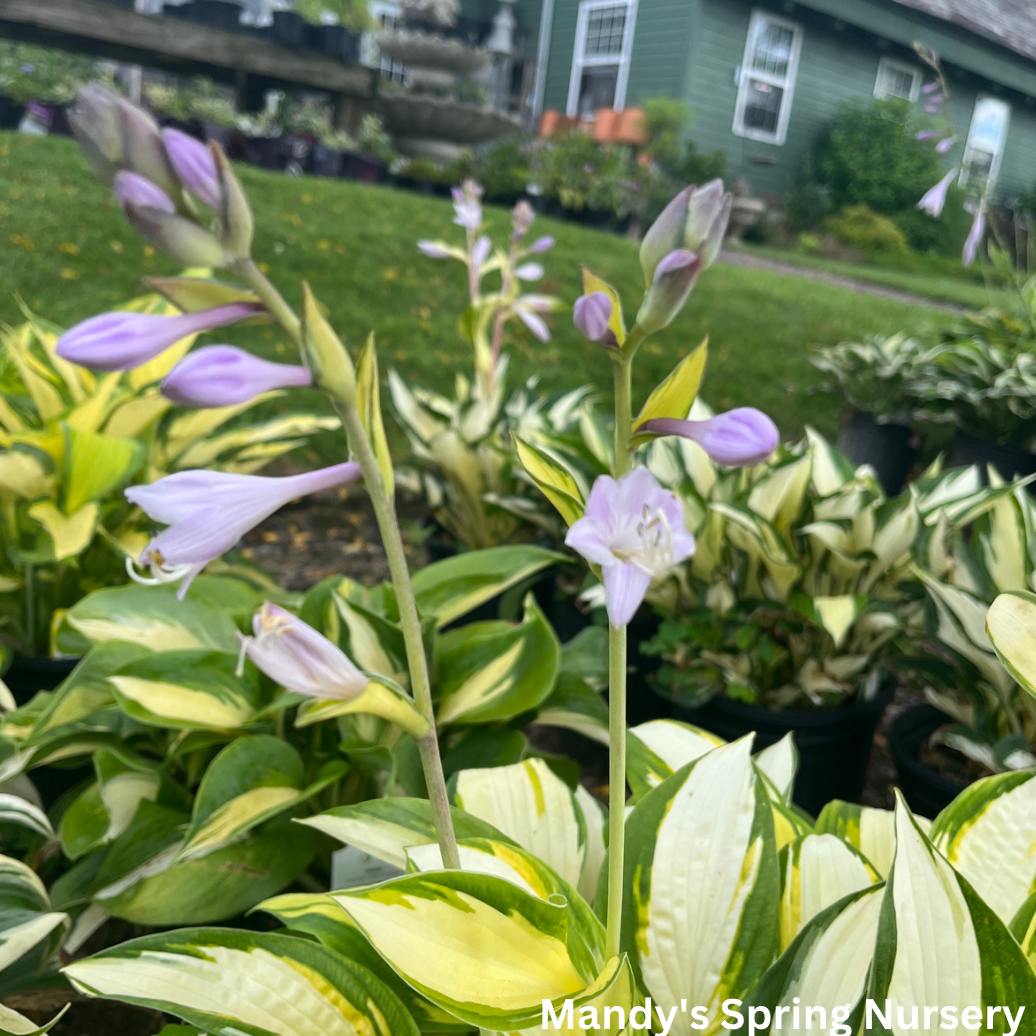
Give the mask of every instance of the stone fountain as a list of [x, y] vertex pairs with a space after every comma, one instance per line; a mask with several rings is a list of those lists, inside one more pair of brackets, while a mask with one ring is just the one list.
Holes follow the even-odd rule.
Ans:
[[383, 88], [374, 104], [403, 155], [449, 161], [458, 155], [462, 148], [500, 138], [521, 128], [521, 118], [499, 108], [456, 98], [458, 82], [490, 72], [490, 64], [501, 60], [499, 47], [483, 48], [457, 36], [455, 28], [460, 7], [458, 0], [405, 0], [404, 25], [378, 34], [374, 39], [383, 54], [405, 65], [409, 82], [407, 89]]

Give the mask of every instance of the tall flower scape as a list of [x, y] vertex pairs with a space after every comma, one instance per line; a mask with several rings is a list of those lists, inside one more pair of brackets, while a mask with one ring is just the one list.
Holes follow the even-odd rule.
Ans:
[[[241, 643], [240, 667], [256, 666], [280, 687], [335, 709], [380, 716], [417, 744], [428, 799], [390, 797], [330, 810], [305, 822], [398, 868], [398, 876], [373, 885], [277, 897], [261, 905], [284, 926], [281, 935], [205, 927], [154, 934], [76, 962], [64, 971], [81, 992], [157, 1007], [214, 1036], [418, 1036], [420, 1032], [653, 1031], [679, 1033], [793, 1028], [780, 1012], [810, 1005], [818, 1028], [857, 1031], [872, 1000], [884, 1013], [883, 1031], [901, 1032], [896, 1011], [933, 1003], [951, 1012], [1008, 1004], [1012, 1011], [991, 1014], [993, 1032], [1031, 1033], [1036, 1023], [1014, 1007], [1036, 1003], [1032, 936], [1036, 783], [1029, 772], [979, 783], [928, 828], [900, 804], [893, 813], [833, 802], [815, 822], [789, 804], [796, 754], [787, 740], [753, 757], [751, 735], [730, 745], [684, 724], [664, 720], [626, 728], [627, 627], [653, 580], [696, 550], [677, 501], [638, 460], [640, 447], [661, 436], [684, 436], [722, 465], [758, 465], [779, 445], [774, 422], [750, 407], [689, 421], [705, 369], [706, 343], [692, 350], [634, 413], [631, 372], [641, 345], [667, 329], [718, 255], [732, 202], [719, 181], [681, 191], [646, 234], [640, 254], [645, 283], [630, 327], [618, 291], [584, 267], [575, 326], [614, 373], [614, 469], [584, 496], [577, 480], [555, 456], [517, 437], [513, 445], [525, 470], [568, 525], [566, 541], [603, 583], [609, 623], [610, 802], [607, 817], [538, 759], [443, 777], [423, 625], [394, 510], [393, 469], [382, 425], [374, 339], [353, 359], [305, 284], [297, 311], [260, 271], [251, 254], [253, 217], [242, 188], [220, 150], [157, 129], [146, 114], [97, 87], [81, 96], [75, 128], [86, 153], [144, 237], [188, 266], [220, 268], [228, 280], [178, 280], [166, 288], [183, 317], [100, 316], [69, 330], [57, 349], [68, 361], [106, 371], [139, 365], [185, 333], [260, 317], [275, 320], [298, 349], [297, 365], [274, 365], [222, 344], [195, 350], [169, 373], [164, 392], [180, 407], [232, 405], [266, 390], [312, 384], [334, 403], [352, 456], [329, 468], [281, 479], [185, 471], [129, 492], [160, 526], [133, 569], [140, 581], [177, 582], [190, 603], [190, 581], [250, 528], [293, 497], [361, 479], [371, 498], [388, 558], [407, 661], [409, 692], [386, 673], [367, 672], [290, 610], [268, 602]], [[487, 391], [499, 367], [499, 323], [516, 316], [543, 338], [545, 303], [517, 287], [541, 273], [529, 255], [547, 251], [549, 239], [523, 245], [531, 215], [521, 209], [477, 367]], [[477, 188], [468, 183], [454, 197], [467, 248], [425, 242], [426, 255], [462, 259], [476, 283], [490, 257]]]

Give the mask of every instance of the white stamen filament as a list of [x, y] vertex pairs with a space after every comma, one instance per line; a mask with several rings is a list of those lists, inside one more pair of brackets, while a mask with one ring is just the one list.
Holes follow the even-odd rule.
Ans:
[[637, 533], [641, 541], [641, 551], [631, 553], [630, 560], [644, 571], [653, 574], [672, 567], [674, 559], [672, 530], [667, 517], [662, 510], [657, 510], [652, 518], [648, 505], [644, 505], [642, 513], [643, 520], [637, 525]]
[[178, 582], [190, 573], [194, 566], [190, 564], [174, 566], [159, 563], [153, 560], [148, 561], [148, 569], [151, 573], [150, 577], [143, 575], [138, 567], [138, 563], [132, 557], [127, 557], [125, 563], [127, 573], [132, 580], [140, 585], [155, 586]]

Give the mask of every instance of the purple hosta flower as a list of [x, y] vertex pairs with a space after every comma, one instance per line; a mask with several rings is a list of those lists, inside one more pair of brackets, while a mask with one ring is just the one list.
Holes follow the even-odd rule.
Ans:
[[653, 577], [663, 573], [691, 555], [695, 548], [694, 538], [686, 529], [681, 505], [674, 494], [662, 488], [648, 469], [640, 467], [630, 471], [617, 482], [609, 476], [600, 476], [593, 485], [584, 516], [572, 524], [565, 542], [589, 561], [601, 567], [609, 621], [613, 627], [620, 628], [628, 624], [644, 599]]
[[520, 280], [529, 281], [535, 281], [541, 279], [544, 274], [544, 269], [541, 264], [534, 262], [529, 262], [521, 265], [515, 270], [515, 274]]
[[171, 214], [176, 210], [173, 202], [161, 189], [141, 175], [132, 172], [124, 171], [115, 175], [113, 182], [113, 192], [119, 204], [124, 210], [129, 206], [154, 208]]
[[464, 181], [461, 187], [452, 189], [452, 195], [455, 212], [454, 223], [465, 228], [470, 231], [476, 231], [482, 226], [483, 220], [481, 201], [483, 191], [482, 187], [470, 178]]
[[129, 370], [141, 366], [187, 336], [235, 323], [262, 311], [263, 307], [256, 303], [233, 303], [175, 317], [127, 312], [113, 312], [94, 317], [80, 323], [61, 336], [56, 347], [57, 354], [65, 360], [94, 370], [109, 371]]
[[937, 153], [944, 154], [952, 148], [956, 139], [953, 135], [940, 140], [937, 144], [935, 149]]
[[930, 95], [940, 90], [942, 84], [937, 80], [925, 84], [922, 89], [922, 92], [926, 95]]
[[930, 129], [919, 131], [915, 136], [915, 140], [923, 142], [935, 139], [938, 135], [938, 131]]
[[925, 112], [930, 115], [935, 115], [939, 113], [945, 101], [945, 94], [935, 94], [928, 99], [924, 106]]
[[765, 414], [754, 408], [738, 408], [704, 420], [683, 420], [671, 418], [659, 418], [647, 421], [636, 429], [637, 432], [651, 432], [657, 435], [676, 435], [697, 442], [716, 463], [731, 467], [756, 465], [767, 460], [779, 444], [779, 432], [773, 421]]
[[235, 546], [246, 533], [285, 504], [299, 497], [357, 480], [361, 474], [358, 463], [349, 462], [290, 477], [269, 477], [203, 470], [191, 470], [174, 473], [151, 484], [131, 487], [125, 491], [126, 499], [139, 506], [152, 520], [169, 526], [153, 538], [138, 561], [151, 569], [152, 579], [141, 577], [130, 568], [130, 573], [137, 581], [149, 583], [181, 582], [178, 596], [183, 598], [190, 583], [207, 564]]
[[699, 255], [687, 249], [677, 249], [665, 256], [655, 267], [652, 281], [637, 316], [637, 323], [646, 334], [653, 334], [669, 325], [685, 303], [703, 266], [703, 261]]
[[242, 656], [247, 656], [264, 674], [289, 691], [315, 698], [351, 700], [359, 696], [368, 685], [369, 679], [336, 645], [296, 616], [277, 605], [266, 602], [253, 618], [253, 637], [240, 636]]
[[528, 201], [522, 200], [517, 203], [512, 211], [512, 240], [516, 242], [524, 238], [535, 218], [535, 213]]
[[427, 257], [435, 259], [443, 259], [451, 257], [454, 253], [448, 248], [435, 242], [426, 240], [422, 240], [417, 243], [418, 250]]
[[486, 235], [481, 235], [475, 242], [472, 248], [471, 257], [472, 262], [475, 268], [481, 267], [490, 256], [492, 249], [492, 244], [490, 238]]
[[699, 188], [692, 186], [681, 191], [666, 207], [646, 234], [641, 245], [640, 258], [647, 285], [652, 284], [658, 264], [674, 251], [683, 249], [700, 255], [702, 268], [708, 268], [718, 255], [728, 225], [733, 196], [724, 192], [722, 181], [717, 179]]
[[221, 193], [215, 165], [210, 149], [192, 137], [177, 130], [169, 128], [162, 130], [162, 138], [168, 158], [182, 186], [211, 209], [218, 212], [221, 204]]
[[549, 312], [554, 308], [554, 301], [548, 296], [531, 294], [518, 297], [513, 304], [512, 311], [539, 340], [545, 343], [550, 340], [550, 329], [539, 314]]
[[614, 333], [609, 325], [613, 312], [613, 304], [611, 299], [605, 292], [593, 292], [582, 296], [576, 301], [573, 312], [573, 320], [576, 328], [587, 340], [616, 348], [617, 341]]
[[555, 246], [555, 238], [551, 236], [547, 235], [539, 238], [527, 249], [528, 254], [541, 254], [546, 252]]
[[984, 198], [975, 212], [974, 219], [963, 249], [962, 257], [963, 265], [968, 267], [973, 264], [977, 256], [978, 250], [984, 238], [986, 223], [986, 214]]
[[948, 191], [958, 171], [955, 167], [949, 172], [935, 185], [927, 191], [917, 204], [917, 208], [936, 218], [941, 215], [946, 201]]
[[312, 374], [305, 367], [275, 363], [260, 359], [243, 350], [227, 345], [216, 345], [202, 348], [190, 353], [176, 365], [162, 383], [161, 390], [164, 396], [180, 406], [196, 408], [215, 408], [245, 403], [270, 390], [312, 385]]

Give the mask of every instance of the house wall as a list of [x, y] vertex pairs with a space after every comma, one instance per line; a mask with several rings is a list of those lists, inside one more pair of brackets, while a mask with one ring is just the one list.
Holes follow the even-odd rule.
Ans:
[[[727, 153], [729, 177], [745, 176], [753, 192], [785, 193], [792, 184], [806, 152], [845, 101], [872, 98], [879, 61], [883, 56], [919, 65], [909, 47], [812, 9], [773, 0], [639, 0], [626, 102], [633, 106], [643, 97], [662, 94], [684, 98], [695, 117], [687, 135], [703, 150], [723, 149]], [[738, 69], [742, 63], [751, 10], [768, 10], [803, 27], [802, 47], [785, 143], [779, 146], [736, 136], [733, 131]], [[1016, 194], [1030, 189], [1036, 179], [1036, 105], [1032, 96], [1016, 92], [977, 73], [948, 66], [954, 97], [947, 111], [962, 137], [966, 136], [976, 98], [985, 92], [1006, 100], [1011, 105], [1011, 121], [998, 183], [1002, 194]], [[921, 39], [949, 47], [957, 57], [971, 57], [970, 65], [1009, 83], [1028, 83], [1027, 74], [1006, 57], [998, 64], [991, 63], [984, 43], [965, 51], [960, 40], [915, 23], [905, 23], [899, 14], [880, 11], [871, 3], [870, 22], [907, 41]], [[579, 0], [556, 0], [550, 58], [546, 78], [545, 107], [564, 110], [567, 103]], [[858, 0], [846, 0], [837, 10], [858, 15], [867, 5]]]

